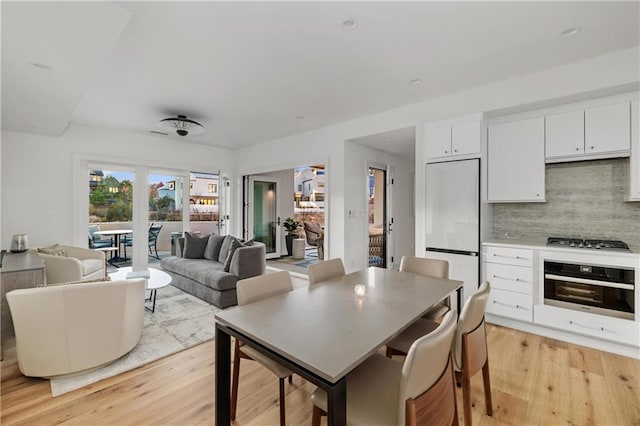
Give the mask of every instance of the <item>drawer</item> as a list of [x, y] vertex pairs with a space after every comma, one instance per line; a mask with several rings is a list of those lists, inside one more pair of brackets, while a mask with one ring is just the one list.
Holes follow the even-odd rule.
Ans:
[[505, 264], [528, 267], [533, 267], [533, 251], [526, 249], [511, 248], [491, 246], [486, 246], [484, 262]]
[[532, 301], [532, 296], [524, 294], [501, 290], [492, 288], [489, 297], [486, 309], [487, 313], [510, 318], [522, 321], [532, 322], [533, 318]]
[[492, 289], [499, 289], [517, 292], [531, 295], [533, 286], [533, 268], [527, 267], [498, 264], [485, 262], [485, 280], [489, 281]]
[[617, 343], [622, 343], [636, 347], [640, 347], [640, 323], [631, 320], [627, 320], [586, 313], [550, 306], [538, 305], [535, 309], [534, 323], [570, 332], [586, 335], [590, 337], [613, 341]]

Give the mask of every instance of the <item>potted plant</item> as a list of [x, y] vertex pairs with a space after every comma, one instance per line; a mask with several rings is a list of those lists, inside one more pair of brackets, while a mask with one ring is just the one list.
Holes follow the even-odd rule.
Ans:
[[288, 257], [292, 255], [292, 244], [293, 240], [299, 236], [298, 231], [301, 226], [301, 222], [293, 217], [287, 217], [283, 223], [287, 233], [285, 237]]

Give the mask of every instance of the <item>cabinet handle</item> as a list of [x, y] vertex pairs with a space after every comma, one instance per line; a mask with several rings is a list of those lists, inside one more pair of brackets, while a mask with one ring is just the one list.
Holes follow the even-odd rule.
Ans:
[[592, 151], [595, 147], [594, 146], [590, 146], [590, 148]]
[[576, 151], [579, 151], [581, 149], [578, 147], [576, 147]]
[[493, 253], [493, 257], [498, 257], [514, 259], [519, 260], [527, 260], [527, 258], [526, 257], [516, 256], [501, 255], [499, 254]]
[[448, 152], [447, 150], [444, 151], [446, 155]]
[[527, 281], [519, 278], [517, 278], [505, 277], [497, 275], [493, 275], [493, 278], [497, 278], [498, 279], [514, 281], [519, 282], [525, 282]]
[[603, 326], [597, 327], [592, 327], [581, 324], [576, 322], [572, 320], [569, 320], [569, 324], [578, 326], [589, 330], [605, 332], [605, 330]]
[[518, 304], [510, 304], [502, 302], [499, 302], [495, 300], [493, 300], [493, 304], [496, 304], [501, 305], [518, 309], [524, 309], [524, 307], [523, 307]]
[[541, 195], [538, 193], [535, 195], [538, 197]]
[[453, 151], [457, 153], [459, 151], [457, 149], [453, 149], [455, 150]]

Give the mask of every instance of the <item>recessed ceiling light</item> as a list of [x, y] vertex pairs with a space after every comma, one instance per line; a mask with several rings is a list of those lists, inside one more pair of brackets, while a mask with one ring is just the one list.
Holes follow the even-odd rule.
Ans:
[[34, 62], [30, 62], [29, 65], [36, 68], [46, 70], [52, 70], [51, 66], [50, 66], [46, 64]]
[[566, 29], [559, 34], [563, 37], [570, 37], [574, 36], [580, 31], [580, 27], [572, 27], [567, 29]]
[[419, 84], [423, 81], [419, 78], [415, 78], [408, 81], [412, 84]]
[[343, 21], [341, 25], [343, 30], [354, 30], [358, 27], [358, 23], [355, 19], [351, 18], [348, 18]]
[[306, 118], [303, 116], [296, 116], [295, 118], [298, 120], [303, 120]]

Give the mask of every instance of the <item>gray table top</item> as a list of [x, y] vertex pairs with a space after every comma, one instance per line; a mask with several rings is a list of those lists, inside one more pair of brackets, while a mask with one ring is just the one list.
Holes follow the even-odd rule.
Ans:
[[[396, 335], [421, 316], [431, 307], [462, 286], [463, 282], [422, 276], [409, 273], [371, 267], [351, 274], [246, 305], [233, 308], [216, 314], [216, 321], [245, 335], [334, 384]], [[365, 284], [367, 293], [362, 297], [356, 296], [354, 290], [355, 284]]]

